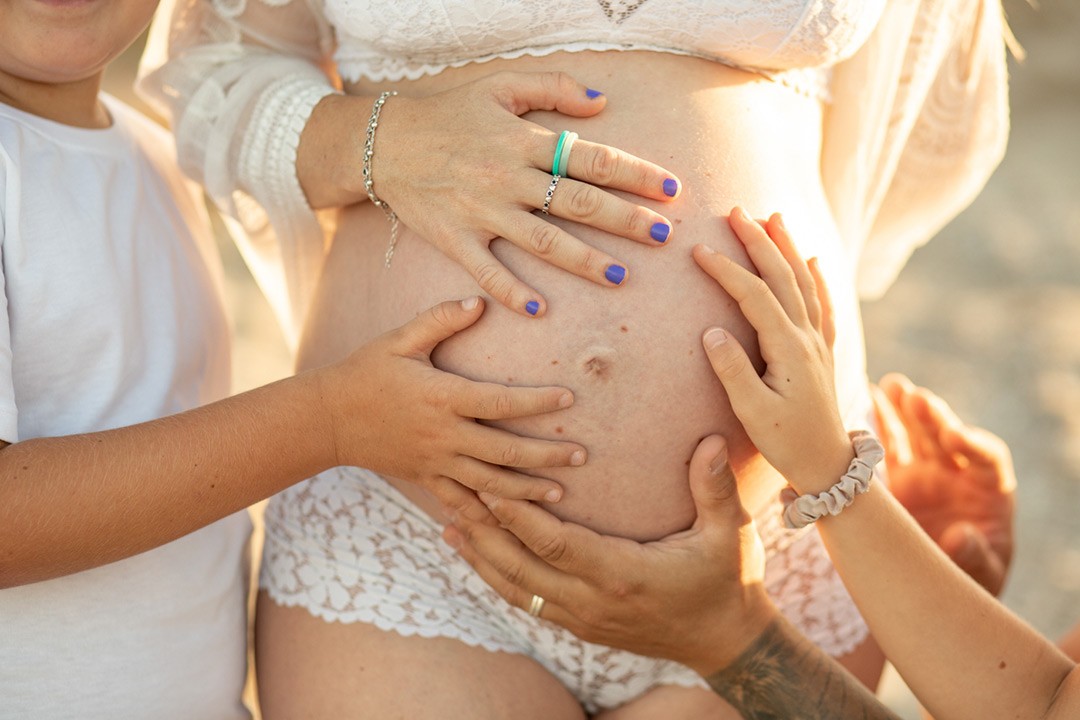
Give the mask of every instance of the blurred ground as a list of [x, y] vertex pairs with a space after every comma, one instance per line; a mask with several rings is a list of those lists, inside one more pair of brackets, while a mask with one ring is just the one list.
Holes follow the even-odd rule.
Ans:
[[[976, 203], [924, 248], [917, 252], [885, 298], [864, 307], [871, 378], [896, 369], [938, 392], [969, 422], [990, 428], [1011, 445], [1019, 477], [1018, 551], [1004, 601], [1043, 632], [1056, 637], [1080, 619], [1080, 385], [1080, 69], [1080, 6], [1070, 0], [1047, 0], [1035, 8], [1019, 0], [1005, 0], [1012, 27], [1029, 54], [1024, 65], [1012, 64], [1012, 135], [1008, 156]], [[223, 243], [237, 341], [233, 360], [238, 391], [278, 378], [288, 372], [289, 360], [269, 310], [233, 248]], [[133, 49], [110, 77], [109, 90], [126, 98], [136, 56]], [[908, 718], [918, 716], [893, 678], [883, 692]]]

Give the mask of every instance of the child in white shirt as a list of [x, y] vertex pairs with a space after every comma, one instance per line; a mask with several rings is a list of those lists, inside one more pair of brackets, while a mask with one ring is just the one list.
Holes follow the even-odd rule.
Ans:
[[569, 390], [514, 388], [473, 383], [434, 369], [427, 358], [436, 343], [475, 322], [483, 310], [479, 298], [444, 304], [338, 363], [229, 399], [228, 331], [220, 300], [220, 268], [199, 193], [176, 171], [169, 135], [115, 99], [99, 94], [102, 71], [147, 26], [156, 4], [140, 0], [0, 0], [0, 468], [0, 718], [133, 718], [222, 720], [248, 717], [239, 699], [245, 676], [248, 504], [334, 465], [361, 465], [421, 483], [452, 507], [476, 510], [462, 484], [496, 488], [508, 496], [558, 499], [559, 485], [491, 464], [516, 455], [522, 468], [581, 464], [585, 451], [573, 443], [524, 439], [473, 421], [555, 411], [573, 402]]

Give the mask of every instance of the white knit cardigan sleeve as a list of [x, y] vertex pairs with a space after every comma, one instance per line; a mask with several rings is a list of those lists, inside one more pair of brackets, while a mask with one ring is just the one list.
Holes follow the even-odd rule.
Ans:
[[159, 9], [141, 65], [138, 89], [141, 95], [170, 120], [177, 142], [178, 159], [184, 172], [204, 185], [209, 196], [226, 215], [241, 252], [278, 317], [289, 344], [294, 348], [324, 261], [329, 230], [307, 203], [296, 175], [296, 156], [300, 134], [317, 102], [338, 90], [330, 59], [334, 36], [324, 17], [321, 0], [166, 0]]

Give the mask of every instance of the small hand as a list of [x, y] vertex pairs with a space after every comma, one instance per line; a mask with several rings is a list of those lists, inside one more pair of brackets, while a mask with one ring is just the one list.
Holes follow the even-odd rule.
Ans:
[[329, 369], [332, 379], [324, 384], [323, 399], [330, 404], [337, 457], [334, 464], [363, 466], [387, 475], [413, 482], [429, 490], [447, 507], [479, 517], [489, 515], [471, 491], [483, 491], [497, 496], [557, 502], [563, 490], [554, 481], [525, 474], [518, 470], [577, 465], [585, 463], [585, 449], [574, 443], [527, 438], [482, 424], [476, 420], [499, 420], [555, 412], [573, 404], [573, 393], [563, 388], [528, 388], [476, 382], [433, 368], [429, 357], [437, 344], [477, 322], [483, 311], [483, 301], [474, 297], [461, 302], [446, 302], [428, 310], [403, 327], [384, 335]]
[[1008, 447], [1001, 439], [985, 430], [965, 425], [942, 399], [924, 388], [916, 387], [905, 375], [891, 374], [883, 378], [874, 394], [892, 493], [924, 529], [959, 566], [995, 596], [1002, 590], [1013, 551], [1013, 520], [1016, 479]]
[[694, 260], [735, 300], [756, 331], [766, 370], [761, 378], [736, 338], [719, 327], [706, 330], [703, 340], [709, 359], [751, 441], [800, 494], [825, 490], [845, 473], [854, 453], [837, 408], [831, 349], [834, 333], [831, 303], [815, 261], [809, 265], [801, 259], [778, 214], [773, 216], [763, 227], [736, 207], [728, 219], [737, 237], [741, 240], [761, 277], [701, 244], [693, 249]]
[[[490, 296], [520, 314], [542, 316], [547, 304], [537, 291], [521, 281], [489, 251], [492, 240], [501, 237], [551, 264], [602, 285], [614, 287], [625, 281], [625, 264], [584, 243], [537, 214], [548, 189], [558, 134], [518, 116], [532, 110], [552, 110], [573, 117], [589, 117], [603, 110], [606, 100], [563, 73], [503, 73], [424, 98], [395, 97], [385, 105], [380, 121], [372, 172], [376, 191], [396, 212], [401, 221], [467, 270]], [[605, 187], [660, 201], [671, 201], [679, 192], [678, 180], [667, 170], [610, 147], [579, 139], [573, 146], [568, 169], [553, 195], [549, 213], [657, 248], [668, 239], [672, 224], [660, 214], [600, 189]]]
[[690, 488], [699, 515], [691, 529], [645, 545], [622, 538], [600, 535], [580, 525], [564, 522], [532, 503], [482, 496], [504, 528], [471, 521], [459, 516], [443, 535], [494, 589], [514, 606], [527, 609], [534, 594], [546, 599], [540, 616], [564, 627], [585, 640], [651, 656], [675, 659], [707, 675], [735, 660], [777, 614], [763, 590], [764, 550], [752, 520], [740, 503], [737, 483], [727, 462], [725, 442], [718, 436], [710, 436], [700, 443], [690, 463]]

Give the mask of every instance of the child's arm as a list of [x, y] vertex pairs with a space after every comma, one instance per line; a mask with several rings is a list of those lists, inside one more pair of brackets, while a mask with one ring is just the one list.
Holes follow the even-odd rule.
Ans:
[[[1080, 673], [1053, 645], [1008, 611], [954, 565], [885, 489], [876, 484], [838, 515], [823, 517], [817, 524], [836, 567], [884, 651], [925, 706], [938, 718], [1041, 717], [1078, 698], [1057, 695], [1066, 682], [1077, 683]], [[735, 299], [757, 330], [768, 368], [760, 379], [735, 339], [713, 345], [705, 338], [711, 361], [752, 441], [800, 494], [818, 494], [829, 489], [844, 472], [853, 453], [837, 411], [831, 357], [832, 328], [828, 300], [821, 277], [802, 262], [778, 217], [769, 220], [767, 233], [743, 215], [731, 221], [761, 275], [760, 279], [723, 256], [696, 251], [699, 262]]]
[[558, 388], [514, 388], [474, 382], [434, 369], [428, 357], [438, 343], [475, 322], [482, 313], [482, 303], [477, 299], [439, 304], [402, 328], [382, 336], [344, 360], [192, 411], [120, 429], [65, 437], [32, 439], [0, 449], [0, 588], [31, 583], [87, 569], [137, 554], [178, 538], [328, 468], [339, 465], [356, 465], [417, 483], [434, 493], [447, 506], [474, 517], [487, 512], [465, 486], [512, 497], [555, 500], [562, 490], [554, 481], [523, 475], [512, 468], [541, 468], [584, 463], [586, 451], [577, 444], [524, 438], [474, 422], [474, 418], [501, 419], [556, 411], [573, 403], [571, 392]]

